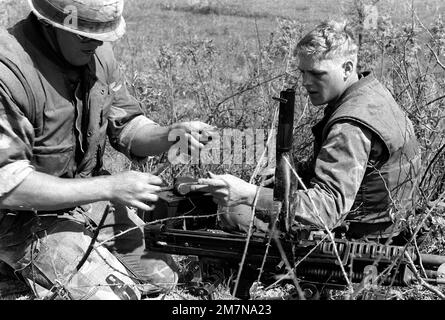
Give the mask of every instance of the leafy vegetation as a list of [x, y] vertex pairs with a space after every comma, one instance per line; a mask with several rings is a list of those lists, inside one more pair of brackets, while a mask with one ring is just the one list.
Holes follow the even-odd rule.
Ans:
[[[413, 122], [422, 148], [423, 172], [419, 184], [421, 195], [418, 205], [419, 214], [409, 222], [414, 230], [425, 219], [432, 222], [428, 238], [421, 250], [427, 253], [445, 254], [444, 187], [445, 163], [444, 149], [445, 137], [445, 23], [443, 15], [445, 4], [439, 0], [401, 2], [389, 0], [298, 1], [236, 0], [127, 0], [125, 12], [127, 23], [127, 33], [122, 40], [115, 44], [115, 53], [125, 72], [130, 92], [141, 101], [148, 116], [164, 126], [177, 121], [201, 120], [223, 128], [272, 128], [276, 102], [271, 98], [279, 95], [280, 90], [289, 86], [296, 87], [295, 157], [303, 161], [311, 152], [311, 126], [322, 116], [322, 109], [311, 106], [301, 84], [291, 52], [301, 35], [326, 18], [348, 18], [353, 24], [360, 42], [359, 66], [361, 70], [373, 70], [375, 74], [389, 89]], [[180, 174], [203, 175], [209, 170], [216, 173], [229, 172], [247, 179], [253, 175], [255, 165], [186, 165], [167, 166], [160, 175], [168, 182]], [[151, 158], [144, 164], [132, 163], [108, 147], [104, 165], [112, 172], [133, 168], [155, 171], [168, 161], [166, 155]], [[26, 3], [4, 0], [0, 12], [0, 25], [9, 25], [27, 13]], [[416, 287], [396, 293], [398, 299], [428, 299], [433, 297]], [[378, 12], [375, 21], [369, 21], [369, 6], [377, 6]]]

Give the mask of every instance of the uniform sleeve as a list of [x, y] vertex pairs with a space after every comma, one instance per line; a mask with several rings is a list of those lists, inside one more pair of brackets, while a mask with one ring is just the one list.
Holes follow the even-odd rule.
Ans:
[[322, 147], [318, 156], [315, 160], [314, 175], [307, 190], [293, 190], [291, 198], [291, 210], [295, 215], [295, 220], [305, 224], [310, 224], [321, 228], [325, 225], [331, 229], [344, 219], [352, 206], [366, 171], [369, 156], [371, 149], [371, 142], [372, 134], [368, 129], [348, 122], [341, 122], [333, 125]]
[[5, 87], [0, 82], [0, 198], [8, 193], [20, 184], [35, 168], [31, 165], [32, 151], [32, 147], [34, 139], [34, 129], [32, 125], [17, 105]]
[[156, 123], [145, 116], [141, 105], [128, 91], [126, 84], [125, 77], [122, 70], [114, 57], [112, 50], [109, 44], [103, 44], [108, 51], [107, 55], [111, 57], [108, 67], [109, 79], [108, 78], [110, 92], [114, 96], [110, 112], [108, 118], [108, 125], [107, 132], [111, 145], [117, 150], [132, 158], [141, 159], [131, 154], [131, 144], [136, 132], [143, 126], [148, 125], [157, 125]]
[[296, 170], [305, 185], [309, 185], [311, 180], [314, 175], [314, 161], [312, 157], [305, 161], [298, 161], [294, 158], [295, 168]]

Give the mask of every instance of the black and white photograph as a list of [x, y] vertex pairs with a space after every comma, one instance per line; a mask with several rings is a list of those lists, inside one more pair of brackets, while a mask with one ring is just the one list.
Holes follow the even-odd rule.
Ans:
[[0, 0], [0, 304], [14, 301], [14, 306], [40, 300], [145, 300], [146, 317], [152, 304], [165, 319], [233, 317], [265, 318], [289, 316], [301, 306], [323, 311], [322, 302], [341, 311], [354, 306], [378, 310], [377, 305], [361, 305], [366, 301], [445, 301], [445, 0]]

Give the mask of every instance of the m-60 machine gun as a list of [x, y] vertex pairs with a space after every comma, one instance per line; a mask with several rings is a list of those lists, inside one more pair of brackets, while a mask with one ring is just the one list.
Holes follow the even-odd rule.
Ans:
[[[332, 241], [314, 234], [310, 228], [303, 228], [292, 231], [292, 237], [288, 237], [292, 217], [289, 211], [289, 191], [293, 182], [288, 164], [291, 163], [290, 151], [292, 143], [292, 134], [295, 91], [291, 90], [281, 91], [280, 99], [280, 112], [278, 124], [274, 194], [278, 216], [277, 225], [281, 236], [278, 241], [268, 238], [273, 234], [255, 233], [249, 237], [245, 234], [225, 232], [218, 228], [217, 207], [213, 202], [211, 195], [197, 191], [190, 192], [190, 186], [197, 183], [193, 178], [182, 178], [177, 180], [172, 188], [159, 193], [159, 200], [154, 211], [146, 213], [145, 220], [150, 221], [171, 219], [164, 223], [148, 224], [145, 228], [146, 245], [149, 250], [178, 255], [195, 257], [185, 279], [190, 290], [208, 298], [217, 285], [228, 279], [238, 271], [244, 253], [247, 239], [249, 241], [248, 248], [235, 296], [244, 299], [249, 298], [249, 289], [254, 281], [258, 280], [267, 283], [275, 280], [277, 274], [287, 273], [284, 261], [289, 261], [294, 267], [295, 275], [306, 298], [316, 299], [324, 288], [341, 289], [347, 286], [346, 276], [351, 283], [407, 286], [418, 281], [418, 276], [412, 267], [421, 263], [425, 272], [423, 281], [434, 284], [445, 284], [445, 257], [425, 254], [415, 254], [413, 248], [339, 239]], [[196, 217], [189, 219], [175, 219], [184, 216]]]
[[[312, 240], [302, 239], [293, 241], [285, 240], [280, 241], [287, 259], [296, 265], [295, 274], [308, 298], [316, 298], [323, 289], [344, 289], [347, 283], [334, 250], [335, 245], [347, 277], [353, 283], [408, 286], [418, 281], [404, 253], [406, 252], [417, 265], [421, 262], [426, 271], [426, 281], [433, 284], [445, 284], [445, 257], [426, 254], [415, 255], [412, 247], [404, 247], [337, 239], [333, 242], [316, 238]], [[194, 291], [204, 296], [209, 295], [216, 286], [238, 270], [247, 238], [247, 235], [233, 234], [204, 230], [183, 230], [165, 227], [165, 225], [146, 226], [147, 246], [150, 250], [179, 255], [191, 255], [199, 258], [188, 281], [192, 284]], [[242, 276], [235, 296], [245, 299], [249, 298], [249, 289], [254, 281], [258, 279], [260, 266], [265, 262], [261, 279], [266, 283], [273, 281], [277, 275], [286, 271], [283, 262], [283, 256], [279, 248], [264, 235], [253, 235], [249, 240], [249, 245]], [[265, 256], [267, 246], [269, 253]]]

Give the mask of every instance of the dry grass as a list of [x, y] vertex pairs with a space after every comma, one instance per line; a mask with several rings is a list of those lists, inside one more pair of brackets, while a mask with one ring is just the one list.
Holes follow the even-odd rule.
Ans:
[[[161, 124], [168, 124], [176, 121], [200, 119], [222, 127], [243, 128], [270, 128], [274, 105], [271, 97], [277, 95], [284, 85], [299, 82], [298, 75], [291, 71], [292, 63], [287, 54], [298, 37], [323, 19], [340, 17], [345, 14], [357, 20], [358, 14], [355, 0], [331, 1], [315, 0], [310, 1], [224, 0], [126, 0], [127, 35], [115, 45], [115, 53], [125, 72], [130, 90], [144, 105], [148, 116]], [[445, 4], [442, 0], [416, 1], [380, 0], [377, 4], [381, 16], [379, 29], [364, 34], [361, 57], [361, 66], [375, 70], [378, 77], [388, 86], [414, 122], [422, 148], [425, 174], [424, 196], [419, 203], [420, 210], [427, 210], [443, 189], [445, 160], [443, 154], [436, 153], [444, 143], [444, 120], [445, 69], [441, 67], [445, 60], [445, 26], [440, 14], [444, 12]], [[310, 153], [310, 127], [321, 114], [321, 109], [308, 107], [304, 92], [297, 92], [297, 129], [295, 154], [302, 160]], [[227, 171], [248, 179], [253, 172], [254, 166], [185, 166], [168, 167], [162, 178], [169, 181], [178, 174], [202, 175], [209, 169], [215, 172]], [[430, 253], [445, 253], [443, 207], [439, 206], [432, 212], [433, 228], [430, 238], [423, 250]], [[27, 15], [26, 1], [0, 0], [0, 25], [10, 25], [19, 18]], [[135, 167], [126, 159], [108, 147], [105, 162], [105, 167], [113, 173]], [[430, 299], [435, 298], [417, 287], [399, 290], [399, 298], [412, 299]], [[155, 157], [141, 169], [153, 168], [165, 161], [165, 157]], [[184, 297], [184, 292], [178, 291], [173, 297]], [[275, 291], [263, 295], [275, 295]], [[279, 74], [283, 76], [270, 81]], [[417, 16], [413, 15], [412, 4]], [[258, 298], [263, 293], [259, 289]], [[367, 4], [373, 1], [363, 0]]]

